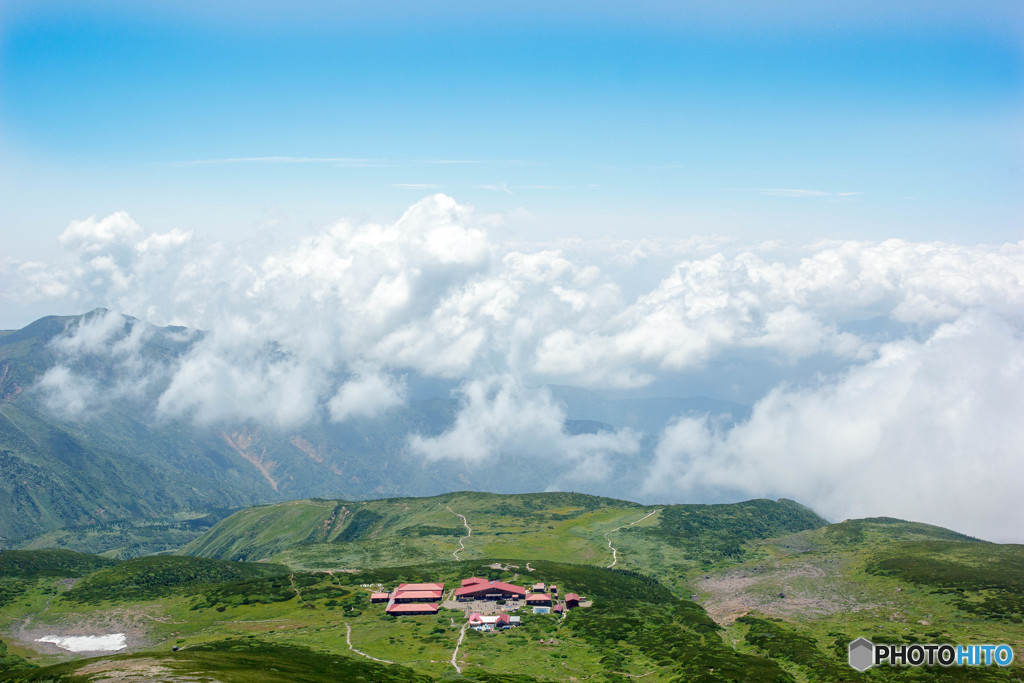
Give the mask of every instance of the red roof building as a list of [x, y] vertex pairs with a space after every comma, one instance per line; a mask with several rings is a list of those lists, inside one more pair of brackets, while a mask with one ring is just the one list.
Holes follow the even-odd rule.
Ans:
[[535, 584], [532, 588], [533, 592], [537, 593], [541, 593], [545, 592], [546, 588], [545, 584], [541, 582]]
[[443, 591], [444, 587], [444, 583], [402, 583], [396, 589], [396, 591], [406, 590], [409, 591]]
[[432, 602], [441, 600], [443, 597], [443, 591], [439, 590], [396, 590], [391, 597], [397, 603], [424, 602]]
[[551, 606], [551, 596], [544, 593], [537, 593], [535, 594], [530, 594], [526, 596], [526, 605], [542, 605]]
[[412, 603], [408, 604], [390, 604], [386, 610], [386, 613], [396, 616], [421, 615], [436, 614], [439, 608], [437, 604], [429, 603]]
[[390, 594], [385, 592], [372, 592], [371, 595], [371, 603], [375, 603], [386, 602], [390, 599]]
[[469, 577], [471, 578], [461, 580], [461, 586], [463, 587], [475, 584], [482, 583], [488, 583], [489, 580], [478, 577]]
[[573, 593], [568, 593], [564, 596], [566, 608], [571, 608], [579, 606], [580, 598], [577, 594]]
[[553, 612], [557, 614], [561, 613], [565, 610], [562, 604], [555, 604], [553, 608]]
[[482, 615], [479, 613], [472, 613], [468, 619], [470, 626], [475, 627], [488, 625], [497, 628], [509, 627], [512, 621], [507, 613], [503, 612], [497, 615]]
[[518, 598], [524, 598], [527, 591], [521, 587], [499, 581], [488, 581], [475, 583], [458, 588], [455, 592], [456, 599], [460, 600]]

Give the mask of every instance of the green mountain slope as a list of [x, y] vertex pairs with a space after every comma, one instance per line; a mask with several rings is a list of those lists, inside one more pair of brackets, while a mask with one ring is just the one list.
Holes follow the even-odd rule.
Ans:
[[[0, 547], [56, 529], [75, 526], [95, 529], [124, 519], [142, 525], [155, 520], [174, 521], [174, 516], [193, 511], [204, 513], [229, 506], [251, 504], [273, 493], [269, 486], [236, 456], [232, 460], [230, 447], [210, 435], [197, 435], [181, 425], [156, 423], [127, 400], [111, 400], [102, 413], [86, 411], [76, 419], [62, 418], [50, 408], [35, 382], [59, 360], [52, 341], [89, 316], [67, 318], [49, 317], [0, 338], [0, 472]], [[175, 340], [181, 328], [151, 328], [144, 356], [153, 361], [179, 353], [183, 345]], [[102, 357], [85, 357], [69, 367], [113, 380], [113, 362]], [[127, 319], [115, 338], [124, 339], [139, 322]], [[163, 549], [159, 539], [139, 551]], [[89, 542], [73, 545], [89, 548]]]
[[[775, 556], [783, 569], [795, 562], [841, 563], [832, 571], [867, 594], [858, 606], [828, 616], [808, 609], [786, 618], [753, 609], [729, 622], [716, 622], [702, 604], [676, 596], [664, 584], [636, 572], [536, 559], [525, 560], [490, 557], [329, 572], [182, 557], [142, 558], [95, 570], [69, 590], [66, 579], [43, 576], [23, 584], [16, 600], [0, 607], [0, 621], [8, 654], [0, 646], [0, 681], [28, 680], [415, 681], [589, 681], [615, 683], [631, 680], [682, 681], [1023, 681], [1024, 667], [963, 669], [879, 667], [860, 675], [846, 665], [846, 644], [858, 635], [889, 643], [938, 642], [1023, 644], [1024, 629], [1008, 615], [984, 614], [956, 607], [957, 597], [942, 590], [950, 580], [969, 588], [966, 602], [978, 602], [969, 591], [1013, 590], [1019, 594], [1024, 577], [1021, 547], [966, 541], [871, 541], [798, 552], [782, 540], [801, 534], [827, 537], [829, 526], [752, 544], [757, 560], [718, 566], [709, 573], [770, 571], [769, 550], [791, 551]], [[384, 606], [369, 603], [370, 592], [405, 582], [440, 581], [450, 588], [470, 575], [525, 584], [540, 582], [581, 594], [587, 603], [561, 618], [520, 609], [521, 627], [504, 632], [480, 633], [463, 628], [467, 614], [450, 603], [435, 615], [395, 618], [384, 615]], [[50, 653], [32, 640], [42, 634], [92, 633], [124, 632], [129, 647], [122, 653], [74, 655]], [[880, 525], [919, 536], [924, 532], [918, 525], [888, 521]], [[46, 566], [53, 558], [19, 556], [27, 566]], [[875, 604], [881, 594], [890, 596], [887, 604]], [[917, 620], [928, 609], [931, 621]]]
[[[425, 464], [408, 453], [409, 434], [436, 436], [452, 426], [461, 404], [452, 396], [416, 399], [377, 418], [355, 418], [339, 423], [318, 419], [285, 430], [241, 420], [194, 421], [190, 415], [167, 415], [156, 407], [178, 364], [206, 338], [202, 333], [178, 327], [157, 328], [101, 309], [82, 316], [50, 316], [19, 330], [0, 332], [0, 542], [0, 548], [57, 546], [124, 557], [175, 549], [205, 530], [229, 509], [307, 496], [356, 500], [401, 495], [436, 495], [456, 487], [509, 492], [545, 488], [576, 479], [568, 474], [572, 464], [524, 458], [518, 467], [499, 467], [448, 459]], [[618, 494], [639, 486], [654, 434], [673, 416], [705, 412], [739, 416], [744, 407], [705, 399], [604, 399], [584, 390], [552, 386], [551, 393], [566, 409], [565, 434], [587, 434], [621, 428], [645, 429], [641, 453], [614, 459], [615, 473], [590, 492]]]
[[0, 551], [0, 579], [20, 578], [24, 579], [46, 577], [80, 577], [117, 563], [113, 560], [89, 554], [57, 549], [46, 549], [31, 551]]
[[633, 521], [646, 513], [645, 508], [636, 503], [573, 493], [505, 494], [459, 492], [424, 498], [396, 498], [366, 501], [303, 500], [249, 508], [226, 518], [182, 550], [186, 554], [223, 559], [266, 559], [287, 551], [306, 552], [312, 559], [319, 551], [330, 566], [365, 556], [368, 561], [359, 565], [406, 564], [451, 558], [468, 532], [459, 514], [470, 520], [472, 535], [462, 543], [461, 558], [488, 555], [495, 547], [507, 553], [510, 545], [534, 557], [589, 558], [598, 563], [611, 555], [593, 542], [603, 530]]
[[[587, 679], [608, 682], [639, 674], [650, 680], [763, 681], [789, 682], [794, 680], [779, 664], [766, 657], [737, 651], [719, 636], [720, 629], [697, 604], [677, 598], [655, 580], [632, 573], [538, 560], [531, 562], [530, 579], [556, 584], [585, 595], [590, 605], [570, 612], [564, 619], [520, 609], [522, 627], [503, 633], [483, 634], [464, 630], [465, 612], [447, 607], [436, 616], [397, 619], [383, 615], [383, 606], [369, 604], [369, 586], [407, 581], [441, 581], [451, 586], [470, 574], [523, 582], [518, 567], [493, 559], [425, 564], [414, 567], [381, 567], [356, 573], [294, 573], [241, 578], [229, 575], [231, 563], [206, 562], [214, 570], [201, 582], [176, 580], [193, 566], [196, 558], [165, 558], [152, 591], [140, 593], [102, 579], [111, 576], [148, 576], [137, 559], [95, 573], [67, 592], [57, 584], [41, 584], [26, 592], [16, 605], [0, 611], [0, 619], [18, 619], [45, 599], [46, 612], [34, 612], [47, 632], [60, 634], [79, 627], [84, 619], [125, 630], [131, 652], [72, 660], [34, 670], [0, 671], [0, 680], [52, 680], [61, 676], [116, 674], [127, 678], [173, 680], [213, 678], [225, 681], [417, 680], [536, 681]], [[261, 565], [244, 565], [238, 571], [253, 572]], [[149, 615], [144, 621], [132, 621], [132, 614]]]
[[500, 494], [460, 492], [427, 498], [406, 498], [356, 502], [317, 500], [296, 501], [245, 509], [223, 520], [182, 550], [185, 554], [229, 560], [269, 560], [307, 569], [359, 568], [495, 556], [524, 560], [534, 558], [629, 569], [659, 578], [680, 595], [689, 595], [691, 572], [718, 564], [739, 562], [752, 553], [753, 543], [784, 534], [824, 527], [828, 523], [812, 511], [792, 501], [753, 500], [735, 504], [650, 506], [576, 493]]

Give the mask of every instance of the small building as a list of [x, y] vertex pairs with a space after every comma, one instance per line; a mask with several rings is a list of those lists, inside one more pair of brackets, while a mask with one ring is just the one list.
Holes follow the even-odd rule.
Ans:
[[376, 603], [387, 602], [390, 598], [390, 594], [386, 592], [372, 592], [371, 595], [371, 603]]
[[557, 604], [553, 606], [553, 611], [555, 614], [559, 614], [563, 613], [565, 607], [561, 604]]
[[545, 593], [534, 593], [526, 596], [526, 604], [532, 606], [551, 606], [552, 602], [551, 596]]
[[386, 608], [386, 613], [395, 616], [432, 615], [437, 614], [439, 608], [437, 604], [431, 603], [407, 603], [403, 604], [391, 604]]
[[567, 593], [564, 597], [566, 609], [571, 609], [579, 606], [580, 598], [577, 594], [573, 593]]
[[556, 584], [551, 584], [548, 588], [548, 593], [553, 594], [551, 595], [557, 594], [558, 590], [558, 588]]
[[539, 582], [533, 585], [532, 590], [535, 593], [542, 593], [546, 592], [546, 586], [543, 582]]
[[469, 624], [473, 629], [484, 631], [495, 629], [506, 629], [511, 627], [511, 619], [509, 615], [505, 613], [497, 615], [482, 615], [479, 613], [472, 613], [468, 619]]

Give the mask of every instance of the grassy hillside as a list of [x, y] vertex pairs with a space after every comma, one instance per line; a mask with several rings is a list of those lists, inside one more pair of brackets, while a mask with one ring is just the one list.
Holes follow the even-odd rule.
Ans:
[[[1008, 633], [969, 613], [962, 622], [907, 629], [904, 624], [872, 615], [869, 628], [854, 620], [821, 624], [751, 613], [722, 628], [700, 604], [679, 598], [653, 578], [627, 571], [536, 560], [485, 558], [348, 572], [298, 572], [242, 578], [212, 573], [202, 581], [178, 581], [172, 589], [149, 595], [126, 589], [126, 584], [95, 580], [115, 569], [122, 575], [142, 574], [138, 560], [98, 571], [85, 579], [98, 591], [106, 584], [110, 592], [83, 603], [56, 578], [42, 579], [14, 604], [0, 608], [0, 630], [18, 636], [17, 653], [0, 654], [0, 680], [71, 680], [76, 676], [132, 680], [311, 681], [568, 681], [623, 682], [639, 678], [648, 681], [908, 681], [941, 680], [1024, 681], [1024, 669], [944, 670], [876, 669], [860, 675], [845, 666], [845, 646], [854, 636], [868, 634], [880, 642], [930, 641], [939, 638], [956, 642], [1003, 642]], [[393, 618], [368, 601], [369, 591], [407, 581], [442, 581], [449, 586], [470, 575], [527, 583], [540, 581], [582, 594], [592, 604], [569, 612], [564, 618], [522, 612], [523, 626], [505, 633], [463, 632], [464, 612], [443, 608], [437, 616]], [[25, 645], [39, 635], [90, 632], [126, 632], [128, 652], [84, 657], [34, 653]], [[1012, 568], [1012, 552], [994, 565]], [[27, 618], [32, 627], [20, 631]], [[969, 552], [962, 564], [973, 563]]]
[[[643, 515], [646, 508], [634, 503], [573, 493], [553, 493], [505, 495], [470, 492], [460, 492], [425, 498], [397, 498], [357, 502], [317, 500], [297, 501], [245, 509], [224, 520], [182, 550], [187, 554], [224, 559], [265, 559], [290, 550], [289, 557], [307, 557], [312, 563], [319, 554], [330, 568], [340, 562], [355, 562], [357, 566], [389, 565], [387, 554], [393, 550], [395, 564], [452, 558], [461, 538], [468, 533], [459, 514], [466, 516], [472, 528], [472, 537], [466, 540], [461, 558], [493, 554], [492, 546], [508, 551], [510, 545], [532, 557], [543, 557], [547, 551], [555, 553], [554, 559], [574, 556], [578, 551], [600, 563], [606, 554], [589, 542], [594, 532], [634, 520]], [[378, 558], [368, 563], [365, 558]]]
[[[360, 568], [338, 565], [317, 570], [182, 556], [144, 558], [94, 570], [69, 589], [69, 578], [43, 576], [21, 579], [16, 595], [0, 607], [0, 629], [11, 649], [6, 659], [22, 669], [0, 674], [0, 680], [47, 680], [84, 673], [175, 680], [212, 678], [225, 681], [345, 680], [611, 681], [925, 681], [1024, 681], [1024, 667], [960, 670], [879, 668], [859, 675], [846, 665], [846, 645], [860, 635], [878, 642], [1008, 643], [1018, 651], [1024, 646], [1019, 597], [1024, 591], [1024, 547], [983, 543], [937, 527], [889, 519], [854, 520], [820, 527], [808, 510], [788, 501], [751, 501], [733, 506], [681, 506], [664, 528], [663, 509], [573, 494], [514, 496], [452, 494], [446, 497], [346, 504], [328, 500], [259, 507], [229, 518], [210, 534], [224, 542], [229, 530], [249, 532], [251, 542], [261, 543], [279, 534], [304, 541], [274, 556], [326, 563], [332, 552], [367, 562]], [[554, 583], [593, 602], [560, 618], [522, 612], [523, 627], [503, 633], [462, 632], [465, 613], [444, 608], [435, 616], [396, 619], [368, 601], [369, 592], [404, 582], [442, 581], [450, 588], [469, 575], [523, 583]], [[36, 652], [31, 640], [45, 634], [126, 632], [129, 652], [85, 659]], [[610, 539], [618, 552], [616, 568], [549, 560], [553, 546], [577, 543], [607, 552]], [[371, 564], [372, 557], [399, 555], [404, 546], [443, 559], [401, 564]], [[549, 537], [541, 555], [527, 556], [520, 542], [538, 542]], [[651, 575], [674, 568], [684, 573], [672, 586]], [[763, 540], [756, 535], [802, 525], [816, 526]], [[470, 557], [456, 561], [451, 551], [461, 538]], [[464, 515], [474, 532], [466, 538], [461, 519], [447, 508]], [[504, 548], [506, 554], [485, 556], [480, 548]], [[43, 556], [20, 565], [46, 567]], [[741, 553], [720, 552], [739, 543]], [[661, 556], [644, 552], [659, 545]], [[423, 541], [439, 546], [430, 553]]]
[[59, 549], [47, 549], [34, 551], [0, 551], [0, 579], [11, 578], [33, 579], [43, 577], [81, 577], [102, 568], [114, 565], [115, 561], [94, 555]]
[[[790, 671], [811, 681], [832, 681], [845, 667], [833, 668], [837, 657], [841, 663], [848, 642], [863, 635], [875, 642], [904, 643], [1009, 643], [1018, 653], [1024, 644], [1019, 597], [1024, 585], [1024, 547], [983, 542], [939, 527], [887, 518], [848, 521], [752, 544], [744, 560], [690, 573], [697, 600], [717, 622], [726, 626], [726, 637], [742, 651], [761, 653], [780, 662]], [[1024, 680], [1024, 669], [1017, 667], [1008, 670], [943, 670], [941, 680]], [[885, 671], [890, 680], [933, 680], [937, 674], [911, 670]], [[882, 672], [873, 669], [868, 677], [846, 675], [849, 680], [876, 680]]]
[[731, 504], [705, 505], [698, 504], [665, 506], [661, 511], [658, 525], [638, 527], [625, 530], [630, 536], [641, 536], [657, 544], [670, 546], [684, 550], [688, 558], [704, 565], [743, 558], [746, 544], [754, 540], [771, 538], [789, 533], [824, 527], [828, 523], [811, 510], [793, 501], [784, 499], [777, 501], [760, 499]]
[[283, 565], [230, 562], [202, 558], [171, 556], [150, 556], [126, 561], [92, 573], [63, 595], [65, 599], [77, 602], [92, 602], [129, 595], [133, 599], [158, 597], [207, 585], [287, 574], [288, 570]]
[[[20, 330], [0, 331], [0, 472], [0, 549], [56, 546], [125, 558], [178, 549], [205, 530], [193, 520], [217, 521], [227, 509], [305, 497], [364, 499], [401, 495], [434, 495], [457, 487], [508, 492], [544, 488], [561, 481], [574, 481], [569, 460], [532, 461], [527, 456], [515, 467], [494, 467], [447, 459], [425, 464], [408, 453], [410, 435], [437, 436], [452, 426], [462, 404], [445, 390], [438, 396], [425, 395], [375, 418], [354, 418], [339, 422], [313, 420], [293, 430], [234, 420], [198, 424], [190, 415], [167, 415], [156, 407], [177, 366], [204, 337], [203, 332], [176, 327], [159, 328], [99, 309], [83, 316], [44, 317]], [[683, 415], [743, 415], [745, 407], [703, 398], [657, 398], [609, 400], [582, 389], [550, 387], [552, 398], [566, 410], [565, 434], [576, 435], [626, 428], [643, 431], [641, 452], [608, 461], [613, 470], [604, 483], [591, 482], [594, 494], [638, 490], [653, 452], [654, 437], [670, 420]], [[59, 383], [70, 382], [86, 400], [79, 410], [60, 409], [69, 392], [47, 390], [39, 381], [58, 366]], [[92, 326], [89, 344], [67, 343], [84, 327]], [[408, 533], [431, 535], [429, 528]], [[339, 385], [344, 376], [328, 378]]]
[[[105, 314], [96, 310], [85, 316], [44, 318], [20, 330], [0, 336], [0, 472], [0, 548], [17, 546], [37, 535], [72, 526], [94, 528], [92, 543], [79, 544], [73, 536], [66, 541], [73, 550], [122, 548], [123, 527], [142, 522], [180, 523], [180, 514], [198, 511], [197, 517], [219, 508], [251, 504], [275, 495], [270, 485], [214, 433], [195, 433], [186, 425], [157, 422], [133, 400], [114, 398], [72, 417], [53, 411], [35, 382], [58, 363], [76, 375], [93, 378], [99, 392], [119, 396], [112, 388], [120, 378], [115, 356], [93, 353], [66, 360], [53, 344], [76, 326]], [[110, 342], [121, 341], [139, 328], [146, 338], [137, 361], [155, 368], [186, 351], [189, 342], [181, 339], [182, 328], [155, 328], [125, 317]], [[127, 543], [138, 543], [140, 553], [180, 547], [166, 529], [141, 527]]]
[[1021, 624], [1024, 620], [1024, 545], [967, 544], [948, 541], [919, 541], [892, 545], [876, 550], [871, 556], [866, 568], [869, 573], [890, 577], [931, 589], [933, 593], [949, 596], [951, 603], [959, 609], [987, 619]]
[[29, 662], [20, 656], [8, 653], [7, 645], [0, 639], [0, 677], [6, 673], [15, 672], [26, 672], [37, 668], [37, 666]]
[[[247, 509], [230, 516], [181, 551], [186, 554], [232, 560], [270, 560], [305, 569], [361, 568], [493, 556], [525, 559], [538, 558], [634, 570], [659, 578], [681, 595], [690, 594], [686, 576], [692, 570], [742, 560], [751, 550], [751, 543], [785, 533], [824, 527], [826, 522], [810, 510], [792, 501], [755, 500], [736, 504], [651, 506], [575, 493], [552, 493], [507, 495], [462, 492], [427, 498], [409, 498], [356, 502], [316, 500], [296, 501]], [[470, 525], [471, 535], [459, 515]]]
[[[383, 567], [356, 573], [296, 572], [284, 577], [253, 577], [235, 582], [179, 583], [174, 590], [156, 595], [127, 590], [125, 585], [96, 580], [112, 572], [106, 568], [85, 579], [94, 591], [106, 584], [109, 595], [85, 604], [75, 594], [79, 586], [62, 593], [59, 584], [41, 585], [16, 605], [0, 612], [0, 618], [18, 622], [28, 610], [45, 623], [38, 632], [61, 633], [91, 623], [126, 632], [133, 652], [54, 663], [38, 657], [41, 670], [0, 672], [0, 680], [52, 680], [61, 676], [115, 672], [130, 678], [214, 677], [224, 681], [348, 680], [399, 681], [421, 680], [542, 681], [582, 678], [597, 681], [621, 681], [625, 676], [642, 675], [649, 680], [794, 681], [775, 661], [759, 655], [738, 652], [719, 636], [720, 629], [697, 604], [679, 599], [653, 579], [628, 572], [542, 561], [531, 562], [531, 571], [513, 561], [489, 559], [460, 562], [450, 561], [412, 567]], [[522, 612], [523, 627], [503, 633], [466, 632], [459, 646], [465, 614], [445, 608], [438, 616], [397, 619], [383, 615], [383, 606], [368, 604], [369, 587], [406, 581], [439, 580], [451, 585], [471, 574], [509, 580], [555, 582], [588, 598], [594, 605], [570, 612], [565, 618]], [[122, 574], [139, 575], [137, 560], [111, 568]], [[36, 612], [44, 598], [48, 609]], [[461, 673], [451, 663], [454, 654]]]

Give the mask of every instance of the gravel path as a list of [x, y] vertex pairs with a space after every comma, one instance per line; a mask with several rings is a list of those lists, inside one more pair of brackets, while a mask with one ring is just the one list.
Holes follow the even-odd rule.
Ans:
[[658, 509], [651, 512], [639, 519], [633, 522], [616, 528], [604, 533], [604, 538], [607, 540], [609, 549], [611, 549], [613, 556], [613, 561], [607, 568], [613, 568], [617, 562], [617, 549], [613, 547], [612, 543], [609, 537], [610, 534], [627, 527], [632, 526], [641, 522], [662, 510]]
[[300, 591], [296, 585], [294, 581], [294, 574], [291, 574], [289, 577], [290, 584], [298, 599], [298, 603], [301, 604], [304, 602]]
[[351, 642], [351, 634], [352, 630], [350, 625], [346, 622], [345, 624], [347, 632], [346, 633], [346, 640], [349, 650], [364, 657], [381, 663], [394, 664], [394, 662], [374, 657], [354, 648]]
[[29, 613], [19, 627], [19, 640], [25, 641], [27, 637], [25, 633], [33, 618], [38, 614], [48, 611], [52, 601], [53, 597], [51, 594], [48, 598], [44, 609], [39, 612]]
[[462, 626], [458, 640], [450, 661], [453, 667], [456, 669], [457, 673], [462, 673], [462, 669], [457, 662], [458, 653], [466, 633], [469, 624], [468, 621]]
[[465, 516], [455, 512], [447, 505], [443, 505], [448, 511], [462, 519], [463, 524], [467, 530], [467, 535], [459, 539], [460, 549], [453, 551], [453, 555], [456, 560], [460, 559], [457, 554], [466, 550], [464, 543], [464, 541], [472, 536], [472, 530]]

